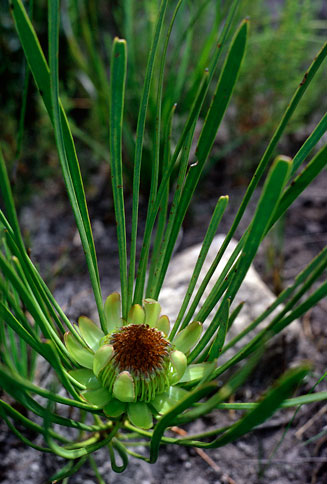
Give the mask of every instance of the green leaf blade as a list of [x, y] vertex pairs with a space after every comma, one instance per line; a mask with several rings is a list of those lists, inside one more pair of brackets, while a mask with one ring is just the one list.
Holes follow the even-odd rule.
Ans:
[[122, 304], [123, 318], [127, 319], [127, 314], [128, 310], [127, 305], [128, 290], [127, 285], [127, 264], [126, 233], [125, 214], [123, 190], [122, 157], [122, 126], [127, 63], [127, 54], [126, 41], [121, 39], [115, 38], [113, 44], [110, 89], [110, 146], [113, 196], [114, 200], [115, 214], [117, 226], [117, 234], [119, 254], [119, 260], [121, 284], [122, 296]]

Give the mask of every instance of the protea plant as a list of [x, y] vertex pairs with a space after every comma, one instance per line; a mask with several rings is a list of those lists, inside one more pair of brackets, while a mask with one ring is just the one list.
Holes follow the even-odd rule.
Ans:
[[[327, 129], [326, 114], [293, 158], [282, 156], [272, 159], [287, 124], [314, 76], [327, 55], [327, 43], [320, 50], [298, 86], [260, 161], [223, 243], [199, 287], [195, 290], [205, 259], [228, 203], [228, 196], [219, 196], [188, 286], [172, 328], [166, 315], [161, 315], [160, 292], [186, 212], [209, 155], [239, 74], [246, 46], [248, 20], [242, 21], [232, 38], [230, 34], [238, 1], [233, 1], [214, 43], [216, 47], [201, 78], [195, 76], [189, 92], [194, 100], [181, 135], [175, 143], [171, 142], [176, 105], [172, 104], [169, 115], [163, 124], [162, 109], [165, 63], [170, 35], [183, 1], [173, 2], [162, 0], [159, 7], [148, 58], [136, 129], [130, 250], [128, 258], [125, 214], [122, 143], [125, 84], [127, 68], [127, 45], [124, 39], [114, 38], [110, 62], [109, 109], [109, 136], [110, 165], [119, 254], [120, 292], [103, 299], [96, 253], [79, 163], [69, 123], [59, 97], [59, 0], [49, 0], [49, 66], [46, 60], [31, 21], [21, 0], [10, 0], [10, 6], [16, 29], [30, 69], [53, 126], [64, 181], [84, 251], [99, 319], [97, 324], [85, 317], [80, 318], [77, 326], [63, 311], [30, 257], [20, 227], [5, 162], [0, 151], [0, 185], [6, 212], [0, 211], [1, 248], [0, 309], [0, 384], [8, 398], [0, 400], [0, 415], [19, 438], [39, 451], [51, 452], [69, 460], [67, 465], [51, 477], [52, 481], [71, 476], [88, 458], [100, 482], [102, 482], [91, 453], [107, 446], [113, 471], [121, 472], [127, 467], [129, 455], [153, 463], [157, 459], [160, 446], [166, 443], [206, 448], [224, 446], [250, 431], [283, 406], [290, 406], [326, 399], [326, 393], [314, 393], [288, 398], [311, 368], [306, 364], [286, 372], [262, 398], [253, 402], [230, 402], [230, 398], [246, 380], [259, 360], [267, 342], [326, 295], [327, 283], [318, 281], [327, 264], [327, 249], [322, 250], [261, 315], [227, 343], [228, 332], [243, 307], [233, 305], [237, 293], [263, 239], [297, 197], [327, 164], [326, 145], [307, 159]], [[140, 254], [137, 254], [139, 194], [143, 145], [150, 89], [157, 88], [156, 129], [153, 135], [152, 169], [148, 208]], [[173, 436], [164, 432], [168, 429], [191, 421], [221, 407], [244, 410], [239, 419], [226, 426], [195, 435]], [[240, 222], [252, 196], [268, 166], [267, 174], [253, 217], [221, 273], [212, 281], [214, 273]], [[49, 389], [37, 377], [36, 368], [45, 362], [52, 368], [54, 382]], [[44, 437], [42, 444], [32, 441], [17, 428], [17, 423]], [[200, 310], [198, 304], [211, 280], [212, 287]], [[235, 353], [220, 365], [220, 354], [233, 349]], [[134, 441], [145, 449], [150, 448], [150, 455], [135, 452]], [[275, 317], [262, 329], [261, 324], [273, 311]], [[159, 63], [159, 76], [154, 80], [154, 63]], [[190, 158], [192, 144], [196, 144], [195, 160]], [[196, 126], [201, 126], [200, 136], [195, 138]], [[170, 13], [166, 36], [162, 35]], [[117, 453], [121, 457], [122, 465], [116, 463]], [[204, 121], [197, 123], [204, 110]], [[223, 64], [219, 62], [223, 52], [225, 56]], [[247, 335], [248, 342], [241, 345]]]

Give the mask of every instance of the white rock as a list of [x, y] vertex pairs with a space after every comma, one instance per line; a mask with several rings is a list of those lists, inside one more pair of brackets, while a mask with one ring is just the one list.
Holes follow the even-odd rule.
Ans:
[[[159, 298], [162, 308], [163, 313], [167, 314], [173, 324], [177, 316], [182, 303], [197, 259], [201, 248], [201, 243], [186, 249], [174, 257], [171, 263]], [[232, 310], [240, 303], [244, 300], [244, 305], [233, 325], [227, 338], [227, 341], [234, 337], [256, 318], [275, 300], [275, 296], [261, 279], [255, 269], [251, 266], [230, 309]], [[236, 240], [231, 240], [229, 245], [206, 289], [192, 320], [196, 320], [196, 316], [209, 294], [221, 272], [237, 244]], [[207, 256], [193, 295], [194, 296], [224, 240], [225, 235], [218, 235], [214, 239]], [[293, 340], [299, 333], [299, 326], [297, 322], [293, 322], [286, 330]], [[205, 327], [209, 324], [219, 306], [219, 302], [205, 322]], [[277, 312], [271, 315], [259, 326], [259, 330], [269, 323]], [[247, 336], [238, 344], [237, 348], [249, 341], [250, 336]], [[281, 310], [282, 306], [277, 309]]]

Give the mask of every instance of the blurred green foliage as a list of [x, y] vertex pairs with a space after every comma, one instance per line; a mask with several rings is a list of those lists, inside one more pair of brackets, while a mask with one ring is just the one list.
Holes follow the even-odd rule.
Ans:
[[[60, 65], [61, 93], [77, 144], [84, 148], [80, 150], [83, 169], [88, 174], [100, 163], [108, 160], [109, 90], [111, 42], [114, 36], [128, 39], [128, 71], [126, 93], [124, 136], [124, 165], [126, 182], [131, 184], [135, 137], [142, 83], [158, 8], [157, 0], [112, 2], [101, 0], [66, 0], [62, 3], [61, 56]], [[253, 171], [253, 152], [263, 147], [271, 131], [275, 126], [284, 108], [284, 104], [302, 78], [303, 72], [308, 66], [327, 27], [321, 19], [323, 0], [286, 0], [282, 2], [271, 2], [259, 0], [242, 0], [235, 23], [247, 15], [251, 20], [248, 51], [225, 123], [224, 136], [218, 139], [218, 149], [213, 151], [209, 166], [214, 165], [220, 156], [236, 159], [235, 166], [230, 170], [239, 171], [235, 149], [237, 153], [246, 151], [246, 159], [242, 156], [242, 174]], [[39, 185], [46, 175], [56, 176], [54, 140], [49, 120], [31, 81], [27, 94], [27, 106], [22, 152], [18, 153], [17, 136], [23, 93], [25, 66], [21, 49], [8, 10], [7, 0], [0, 3], [0, 69], [1, 95], [0, 126], [4, 151], [13, 179], [16, 172], [28, 175], [29, 183], [16, 186], [16, 192], [23, 201], [29, 196], [31, 185]], [[171, 45], [179, 45], [179, 50], [168, 46], [167, 65], [164, 75], [163, 125], [165, 125], [173, 105], [177, 102], [172, 135], [172, 142], [178, 138], [196, 93], [196, 88], [205, 68], [209, 66], [216, 45], [217, 33], [230, 5], [229, 1], [221, 2], [202, 0], [198, 2], [185, 2], [179, 10], [171, 37]], [[157, 90], [160, 74], [160, 55], [155, 66], [155, 80], [151, 88], [147, 116], [147, 128], [143, 150], [142, 173], [142, 189], [146, 192], [149, 185], [155, 134], [155, 121], [157, 114]], [[304, 123], [310, 128], [310, 119], [319, 117], [321, 100], [327, 73], [322, 71], [314, 80], [314, 84], [288, 128], [290, 135]], [[35, 1], [33, 23], [39, 33], [41, 44], [46, 48], [46, 1]], [[163, 36], [167, 34], [167, 24]], [[171, 65], [180, 67], [171, 69]]]
[[[269, 134], [276, 125], [285, 107], [285, 99], [289, 99], [295, 87], [302, 81], [303, 73], [308, 66], [327, 29], [327, 21], [320, 20], [323, 10], [323, 2], [319, 0], [286, 0], [282, 2], [264, 2], [260, 0], [246, 0], [240, 3], [240, 12], [241, 16], [249, 15], [251, 22], [248, 48], [240, 79], [234, 94], [235, 114], [229, 125], [229, 136], [231, 140], [244, 137], [246, 141], [247, 151], [252, 145], [257, 150], [258, 142], [263, 146]], [[322, 70], [313, 82], [313, 86], [288, 127], [287, 133], [293, 133], [305, 125], [309, 130], [314, 116], [321, 117], [323, 110], [320, 104], [324, 94], [324, 87], [327, 81], [326, 70]]]

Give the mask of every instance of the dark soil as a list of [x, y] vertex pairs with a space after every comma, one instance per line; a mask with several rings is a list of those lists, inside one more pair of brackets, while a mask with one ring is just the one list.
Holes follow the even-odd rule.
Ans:
[[[95, 456], [106, 483], [170, 484], [175, 482], [200, 484], [213, 483], [323, 484], [327, 482], [327, 405], [322, 402], [303, 407], [295, 414], [294, 409], [277, 413], [273, 419], [232, 445], [204, 452], [191, 448], [162, 447], [159, 461], [152, 466], [132, 458], [126, 471], [121, 475], [111, 472], [108, 455], [103, 451], [96, 452]], [[81, 314], [91, 314], [94, 307], [82, 251], [72, 216], [61, 186], [48, 182], [42, 196], [37, 195], [30, 205], [21, 213], [21, 220], [32, 247], [31, 254], [69, 317], [74, 319]], [[292, 279], [326, 243], [327, 225], [327, 172], [324, 172], [299, 198], [286, 217], [284, 235], [265, 244], [261, 249], [255, 261], [256, 268], [273, 290], [278, 291]], [[184, 225], [184, 231], [179, 250], [202, 240], [209, 218], [218, 196], [230, 194], [230, 207], [221, 224], [220, 232], [227, 232], [245, 189], [241, 177], [229, 177], [227, 172], [216, 168], [201, 186]], [[4, 484], [42, 484], [63, 465], [62, 460], [52, 455], [42, 454], [25, 446], [0, 421], [0, 482]], [[89, 200], [104, 296], [118, 289], [118, 257], [112, 208], [108, 199], [102, 197], [102, 190], [109, 181], [105, 170], [90, 182]], [[327, 362], [327, 301], [323, 300], [303, 318], [302, 323], [305, 338], [298, 349], [297, 360], [309, 359], [314, 365], [315, 371], [306, 381], [306, 390], [310, 389], [325, 371]], [[259, 371], [237, 397], [249, 399], [257, 397], [257, 382], [271, 373], [273, 365], [281, 365], [283, 355], [280, 348], [273, 348], [264, 360]], [[237, 412], [217, 412], [186, 427], [187, 432], [194, 433], [229, 423], [238, 417]], [[88, 463], [70, 480], [72, 484], [89, 484], [97, 482]], [[238, 239], [247, 225], [254, 208], [253, 202], [235, 234]], [[315, 391], [327, 390], [327, 381], [322, 381]], [[39, 443], [38, 437], [25, 434], [33, 441]], [[275, 248], [282, 242], [282, 256]], [[141, 218], [146, 208], [141, 205]], [[131, 207], [127, 199], [127, 211]]]

